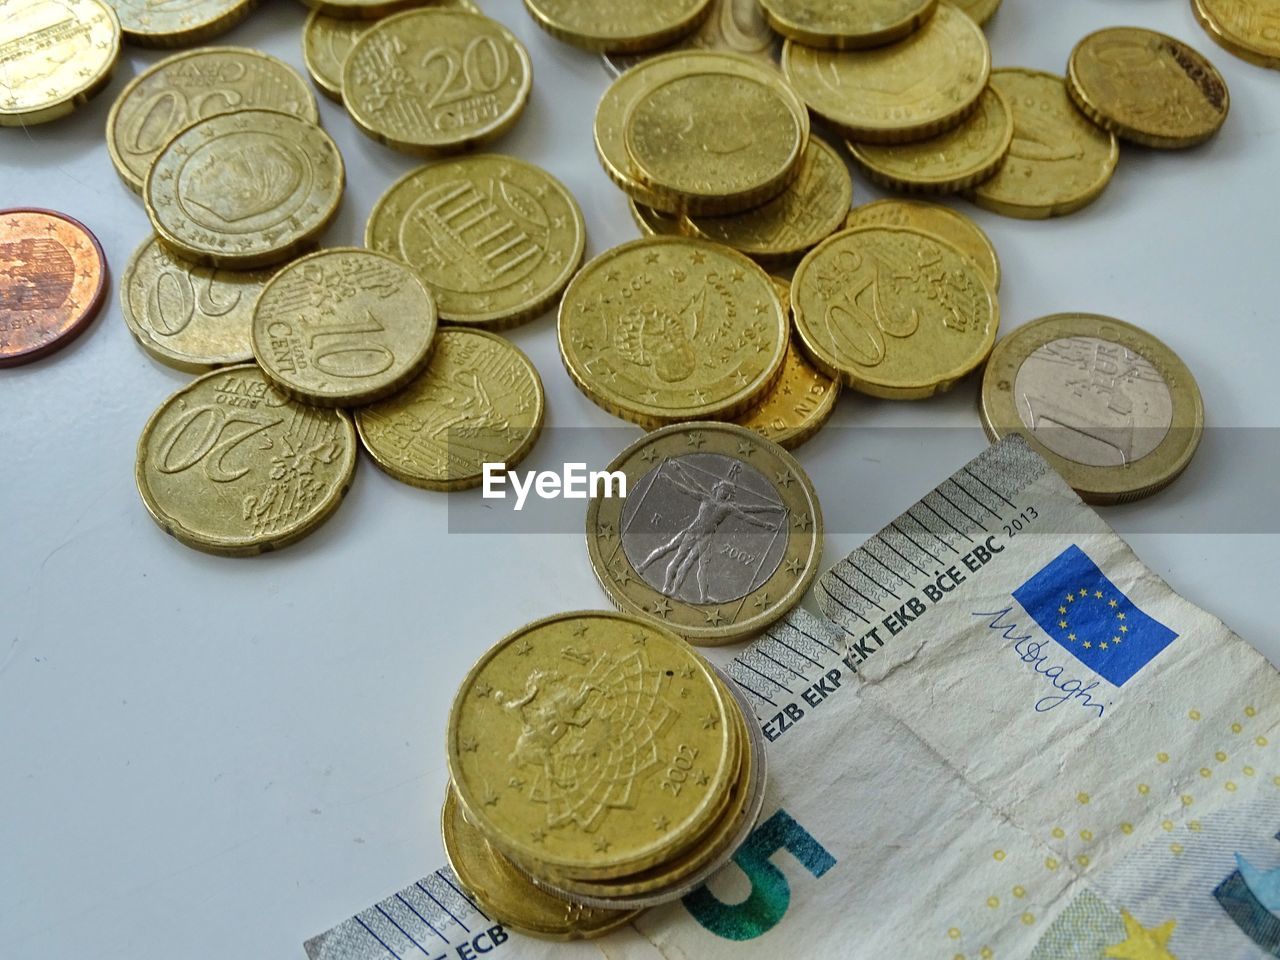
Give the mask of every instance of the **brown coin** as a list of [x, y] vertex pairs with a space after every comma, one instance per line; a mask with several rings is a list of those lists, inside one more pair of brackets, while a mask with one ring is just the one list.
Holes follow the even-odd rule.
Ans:
[[106, 287], [107, 263], [98, 239], [81, 223], [60, 213], [36, 209], [0, 210], [0, 367], [17, 365], [36, 360], [66, 345], [88, 325], [99, 311]]

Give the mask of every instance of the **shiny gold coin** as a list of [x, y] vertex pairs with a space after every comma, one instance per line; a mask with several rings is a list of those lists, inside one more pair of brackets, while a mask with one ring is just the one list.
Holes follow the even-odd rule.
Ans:
[[1076, 105], [1095, 123], [1127, 140], [1155, 148], [1185, 148], [1204, 142], [1218, 132], [1229, 113], [1229, 93], [1225, 81], [1210, 61], [1183, 42], [1151, 30], [1118, 26], [1088, 35], [1074, 48], [1068, 64], [1067, 89]]
[[743, 255], [708, 241], [679, 238], [650, 238], [632, 242], [608, 251], [589, 263], [571, 283], [560, 308], [558, 331], [561, 356], [569, 375], [592, 401], [617, 416], [650, 427], [687, 420], [732, 417], [751, 406], [769, 388], [781, 370], [790, 327], [769, 275]]
[[222, 47], [179, 53], [155, 64], [130, 82], [115, 102], [108, 117], [106, 133], [108, 151], [119, 175], [134, 192], [141, 194], [148, 171], [163, 148], [174, 135], [195, 122], [214, 116], [249, 109], [269, 109], [291, 114], [316, 124], [320, 120], [315, 99], [295, 70], [274, 57], [248, 48]]
[[305, 5], [320, 13], [339, 18], [371, 20], [381, 18], [422, 5], [429, 0], [301, 0]]
[[627, 202], [633, 219], [644, 237], [663, 236], [676, 237], [686, 235], [682, 227], [682, 218], [647, 207], [632, 199]]
[[381, 20], [359, 37], [346, 58], [342, 78], [343, 100], [354, 121], [367, 135], [393, 148], [421, 156], [432, 156], [464, 150], [494, 140], [512, 127], [524, 111], [532, 86], [532, 66], [527, 50], [505, 26], [486, 17], [460, 11], [431, 7], [412, 10]]
[[1014, 115], [1014, 138], [1005, 162], [996, 174], [975, 188], [970, 198], [981, 207], [1006, 216], [1028, 219], [1039, 219], [1068, 214], [1086, 206], [1100, 196], [1114, 174], [1120, 151], [1115, 136], [1091, 123], [1072, 103], [1062, 78], [1049, 73], [1019, 68], [1002, 68], [992, 72], [991, 84], [1004, 96]]
[[792, 40], [813, 48], [844, 50], [883, 46], [923, 28], [934, 14], [937, 0], [820, 0], [759, 0], [773, 29]]
[[1001, 268], [997, 252], [984, 231], [970, 217], [943, 205], [911, 200], [885, 199], [858, 207], [851, 211], [846, 221], [846, 228], [865, 226], [894, 226], [909, 227], [938, 236], [967, 256], [977, 267], [983, 278], [994, 292], [1000, 290]]
[[1261, 66], [1280, 70], [1280, 3], [1275, 0], [1191, 0], [1198, 21], [1217, 43], [1238, 57]]
[[478, 330], [447, 328], [438, 331], [427, 369], [401, 392], [381, 402], [356, 411], [356, 423], [364, 446], [379, 467], [401, 482], [428, 489], [448, 491], [477, 487], [483, 482], [485, 463], [499, 463], [512, 470], [530, 453], [539, 437], [545, 414], [545, 393], [536, 368], [518, 348], [498, 335]]
[[988, 364], [982, 384], [982, 420], [993, 442], [1013, 433], [1021, 434], [1088, 502], [1102, 504], [1125, 502], [1153, 494], [1174, 481], [1187, 468], [1202, 438], [1205, 420], [1201, 396], [1191, 371], [1166, 345], [1138, 327], [1109, 317], [1087, 314], [1060, 314], [1039, 319], [1014, 331], [997, 345]]
[[801, 164], [799, 176], [779, 197], [763, 206], [735, 216], [715, 218], [690, 218], [689, 223], [693, 234], [732, 247], [763, 263], [773, 263], [797, 258], [842, 227], [852, 201], [852, 182], [845, 163], [832, 147], [817, 137], [812, 137]]
[[969, 188], [991, 177], [1004, 161], [1013, 140], [1013, 120], [1011, 111], [1001, 95], [989, 85], [979, 99], [978, 106], [960, 125], [935, 137], [909, 144], [889, 145], [849, 143], [848, 147], [854, 158], [872, 181], [889, 188], [931, 193], [949, 193]]
[[0, 0], [0, 126], [29, 126], [56, 120], [73, 112], [106, 86], [120, 57], [121, 27], [112, 7], [103, 0]]
[[647, 0], [639, 4], [631, 0], [594, 0], [590, 4], [577, 0], [525, 0], [525, 6], [537, 24], [557, 39], [590, 50], [605, 52], [638, 52], [654, 50], [667, 46], [697, 29], [711, 11], [711, 0]]
[[203, 43], [227, 31], [246, 18], [255, 5], [254, 0], [153, 0], [110, 0], [119, 17], [126, 39], [135, 45], [151, 47], [178, 47]]
[[[709, 13], [698, 29], [667, 50], [704, 50], [743, 54], [770, 64], [775, 63], [780, 53], [779, 38], [768, 25], [758, 0], [712, 0]], [[604, 58], [606, 66], [615, 77], [645, 59], [643, 55], [627, 54], [606, 54]]]
[[715, 645], [735, 642], [761, 631], [787, 613], [799, 601], [816, 574], [822, 551], [822, 515], [817, 495], [802, 468], [786, 451], [749, 429], [733, 424], [705, 422], [674, 425], [650, 434], [623, 451], [608, 468], [628, 476], [627, 498], [593, 498], [587, 514], [587, 543], [593, 569], [604, 590], [619, 609], [658, 622], [696, 644]]
[[585, 220], [576, 199], [561, 182], [540, 168], [508, 155], [471, 156], [415, 170], [396, 182], [376, 204], [366, 228], [365, 245], [410, 263], [435, 295], [442, 321], [500, 330], [537, 318], [557, 301], [582, 261], [585, 249]]
[[747, 414], [737, 419], [738, 423], [788, 450], [793, 450], [812, 438], [833, 415], [842, 385], [812, 365], [794, 342], [789, 344], [781, 375], [762, 400]]
[[249, 270], [283, 262], [314, 243], [336, 215], [344, 188], [345, 168], [336, 144], [319, 127], [303, 119], [277, 111], [252, 110], [214, 116], [181, 131], [160, 151], [143, 186], [147, 213], [162, 243], [170, 252], [199, 264]]
[[850, 139], [865, 143], [899, 143], [928, 138], [955, 126], [975, 108], [991, 74], [991, 53], [983, 31], [968, 17], [945, 2], [924, 27], [904, 39], [876, 49], [845, 52], [814, 49], [789, 41], [784, 48], [782, 66], [788, 79], [814, 112], [828, 120]]
[[1000, 319], [996, 297], [970, 259], [938, 237], [905, 227], [861, 227], [839, 233], [812, 252], [798, 267], [793, 284], [793, 311], [797, 332], [808, 356], [819, 368], [861, 392], [887, 399], [923, 399], [945, 390], [982, 365], [991, 351]]
[[1001, 4], [1002, 0], [948, 0], [954, 5], [971, 17], [978, 25], [982, 26], [996, 13]]
[[392, 257], [359, 248], [336, 248], [316, 252], [281, 269], [264, 288], [253, 309], [252, 335], [254, 352], [263, 370], [279, 389], [304, 401], [323, 406], [353, 406], [371, 403], [393, 394], [416, 377], [427, 365], [438, 318], [434, 299], [411, 268]]
[[221, 369], [198, 379], [169, 398], [150, 419], [139, 442], [135, 474], [138, 489], [155, 522], [186, 545], [211, 553], [235, 556], [248, 556], [284, 547], [309, 534], [334, 512], [349, 488], [356, 464], [357, 444], [354, 428], [347, 414], [297, 403], [277, 391], [257, 366], [249, 365]]
[[564, 613], [521, 628], [486, 653], [463, 681], [451, 710], [447, 741], [448, 764], [465, 814], [501, 852], [580, 878], [620, 877], [662, 863], [712, 823], [734, 778], [730, 708], [701, 658], [674, 633], [639, 618], [617, 613]]

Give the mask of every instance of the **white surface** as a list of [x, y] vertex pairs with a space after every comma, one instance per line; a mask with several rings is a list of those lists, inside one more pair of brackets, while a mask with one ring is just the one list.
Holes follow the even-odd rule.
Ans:
[[[45, 362], [0, 373], [0, 956], [148, 960], [302, 957], [300, 942], [424, 873], [441, 861], [436, 815], [444, 786], [443, 729], [453, 690], [473, 659], [509, 630], [545, 613], [605, 605], [577, 534], [512, 537], [447, 534], [446, 498], [400, 486], [364, 462], [346, 504], [316, 536], [275, 556], [235, 561], [204, 557], [165, 537], [148, 517], [132, 485], [135, 441], [152, 408], [190, 378], [149, 361], [125, 330], [113, 288], [107, 310], [78, 342]], [[1008, 0], [989, 28], [995, 63], [1062, 70], [1073, 42], [1090, 30], [1123, 22], [1151, 26], [1187, 40], [1210, 56], [1230, 82], [1233, 113], [1218, 140], [1186, 155], [1124, 150], [1116, 179], [1097, 205], [1062, 221], [1028, 224], [973, 212], [996, 242], [1006, 267], [1001, 303], [1006, 330], [1046, 313], [1075, 309], [1110, 313], [1150, 328], [1179, 352], [1196, 373], [1215, 427], [1277, 427], [1280, 277], [1276, 262], [1280, 200], [1280, 74], [1244, 64], [1210, 42], [1184, 0]], [[1158, 572], [1280, 662], [1274, 612], [1278, 536], [1161, 532], [1214, 527], [1229, 491], [1272, 488], [1269, 462], [1248, 449], [1275, 440], [1270, 430], [1212, 434], [1186, 477], [1159, 498], [1106, 514], [1120, 526], [1152, 531], [1129, 539]], [[115, 178], [101, 130], [114, 95], [158, 53], [131, 49], [111, 87], [77, 116], [49, 126], [0, 133], [0, 206], [49, 206], [79, 217], [99, 234], [116, 276], [149, 231], [140, 202]], [[591, 254], [635, 236], [623, 199], [596, 165], [589, 136], [595, 103], [607, 83], [598, 59], [541, 35], [516, 0], [488, 0], [484, 5], [529, 44], [535, 67], [534, 97], [521, 125], [496, 148], [542, 164], [566, 181], [587, 211]], [[965, 458], [922, 442], [909, 458], [884, 458], [848, 431], [830, 431], [800, 451], [829, 512], [854, 516], [869, 533], [957, 468]], [[374, 199], [414, 162], [362, 137], [337, 105], [321, 98], [322, 119], [343, 150], [351, 172], [346, 202], [328, 243], [357, 243]], [[553, 426], [616, 425], [575, 390], [560, 366], [550, 316], [512, 334], [543, 372]], [[843, 399], [840, 425], [974, 427], [974, 382], [938, 402], [902, 406]], [[265, 49], [300, 67], [302, 6], [273, 0], [224, 40]], [[1238, 529], [1279, 529], [1274, 499], [1229, 504]], [[828, 564], [861, 541], [855, 532], [830, 536]], [[956, 447], [976, 454], [983, 441], [973, 432]], [[858, 178], [856, 203], [880, 195]], [[544, 448], [532, 465], [552, 466]]]

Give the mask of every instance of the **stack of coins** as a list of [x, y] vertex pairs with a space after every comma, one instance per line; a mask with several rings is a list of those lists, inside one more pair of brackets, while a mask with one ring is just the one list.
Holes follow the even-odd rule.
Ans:
[[452, 706], [446, 750], [452, 781], [441, 820], [445, 846], [454, 871], [494, 918], [517, 931], [548, 939], [576, 939], [599, 935], [633, 918], [638, 910], [680, 898], [699, 886], [732, 857], [753, 828], [763, 803], [766, 760], [761, 735], [731, 685], [680, 639], [660, 626], [622, 614], [588, 612], [557, 615], [520, 629], [491, 649], [467, 675]]

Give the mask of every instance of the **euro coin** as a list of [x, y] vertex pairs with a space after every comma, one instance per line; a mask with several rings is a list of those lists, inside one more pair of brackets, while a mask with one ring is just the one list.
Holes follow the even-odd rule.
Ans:
[[30, 126], [55, 120], [71, 113], [107, 86], [120, 55], [121, 27], [114, 10], [103, 0], [0, 0], [0, 126]]
[[585, 220], [576, 199], [560, 181], [540, 168], [508, 155], [477, 155], [414, 170], [392, 186], [376, 204], [366, 228], [365, 245], [410, 263], [435, 295], [442, 321], [497, 330], [538, 318], [557, 301], [582, 261], [585, 249]]
[[[715, 51], [743, 54], [766, 63], [775, 63], [780, 53], [779, 38], [768, 25], [758, 0], [712, 0], [709, 14], [696, 31], [674, 45], [674, 49]], [[605, 54], [604, 59], [607, 68], [616, 77], [645, 58], [639, 54]]]
[[344, 62], [342, 81], [344, 103], [358, 127], [374, 139], [396, 149], [423, 157], [461, 151], [494, 140], [512, 127], [524, 111], [532, 86], [532, 66], [527, 50], [505, 26], [482, 15], [431, 7], [412, 10], [379, 21], [358, 39]]
[[969, 18], [944, 2], [924, 27], [900, 41], [875, 49], [842, 52], [816, 49], [790, 41], [785, 45], [782, 63], [787, 78], [812, 110], [838, 128], [848, 138], [863, 143], [899, 143], [928, 138], [956, 126], [977, 104], [991, 73], [991, 52], [982, 30]]
[[141, 193], [149, 169], [168, 141], [185, 127], [212, 116], [249, 109], [267, 109], [292, 114], [316, 124], [320, 120], [315, 99], [297, 72], [272, 56], [244, 47], [207, 48], [176, 54], [152, 66], [130, 82], [116, 100], [108, 117], [106, 135], [108, 151], [119, 175], [134, 193]]
[[934, 14], [938, 0], [877, 0], [873, 3], [857, 2], [832, 2], [828, 0], [759, 0], [769, 23], [777, 32], [797, 42], [813, 48], [844, 50], [883, 46], [921, 29]]
[[363, 445], [380, 468], [401, 482], [427, 489], [446, 491], [477, 487], [483, 482], [485, 463], [497, 463], [513, 470], [536, 445], [545, 415], [545, 394], [536, 368], [518, 348], [498, 335], [479, 330], [445, 328], [438, 331], [427, 369], [397, 395], [356, 411], [356, 423]]
[[911, 227], [938, 236], [967, 256], [977, 267], [981, 275], [994, 292], [999, 290], [1001, 278], [1000, 260], [994, 246], [984, 231], [967, 215], [943, 205], [912, 200], [886, 199], [857, 207], [851, 211], [846, 221], [846, 227], [871, 226], [892, 226]]
[[1197, 19], [1212, 38], [1220, 45], [1236, 56], [1261, 66], [1280, 69], [1280, 4], [1275, 0], [1191, 0]]
[[687, 420], [732, 417], [750, 407], [780, 374], [790, 326], [770, 277], [746, 257], [719, 245], [695, 239], [650, 237], [620, 246], [592, 260], [574, 279], [561, 304], [558, 333], [561, 356], [569, 375], [592, 401], [617, 416], [650, 427]]
[[525, 0], [525, 7], [538, 25], [557, 39], [590, 50], [605, 52], [632, 53], [652, 50], [664, 47], [692, 32], [705, 20], [711, 10], [711, 0], [647, 0], [639, 4], [631, 0], [596, 0], [588, 5], [576, 0]]
[[144, 198], [149, 218], [163, 245], [172, 253], [199, 264], [249, 270], [286, 261], [315, 242], [337, 213], [344, 187], [345, 167], [336, 145], [319, 127], [301, 118], [275, 111], [252, 110], [214, 116], [181, 131], [160, 151], [145, 181]]
[[166, 2], [154, 0], [110, 0], [119, 17], [126, 39], [135, 45], [153, 47], [177, 47], [203, 43], [227, 31], [246, 18], [256, 4], [251, 0], [170, 0]]
[[1139, 28], [1117, 27], [1096, 32], [1082, 39], [1072, 52], [1068, 66], [1067, 89], [1076, 105], [1095, 123], [1127, 140], [1150, 147], [1172, 149], [1194, 146], [1217, 134], [1229, 112], [1229, 92], [1225, 82], [1212, 63], [1188, 45], [1163, 34]]
[[887, 399], [924, 399], [948, 388], [983, 364], [994, 344], [999, 318], [997, 299], [970, 259], [936, 236], [905, 227], [858, 227], [836, 235], [814, 250], [798, 267], [793, 283], [793, 311], [797, 332], [808, 356], [821, 369], [861, 392]]
[[663, 236], [677, 237], [685, 235], [681, 217], [655, 210], [632, 199], [627, 202], [633, 220], [644, 237]]
[[301, 0], [305, 5], [320, 13], [340, 18], [369, 20], [381, 18], [422, 5], [425, 0]]
[[970, 198], [981, 207], [1006, 216], [1028, 219], [1042, 219], [1076, 212], [1100, 196], [1114, 174], [1120, 153], [1116, 137], [1088, 120], [1072, 103], [1062, 78], [1049, 73], [1019, 68], [1002, 68], [992, 72], [991, 85], [1002, 94], [1013, 111], [1014, 137], [1007, 158], [997, 173], [974, 189]]
[[795, 449], [813, 437], [826, 423], [834, 412], [841, 388], [840, 382], [814, 367], [793, 340], [789, 343], [781, 375], [759, 403], [736, 422], [788, 450]]
[[980, 26], [985, 25], [1000, 7], [1002, 0], [949, 0], [956, 6], [968, 15]]
[[1021, 434], [1089, 503], [1112, 504], [1146, 497], [1168, 486], [1187, 468], [1199, 445], [1205, 425], [1201, 395], [1191, 371], [1168, 346], [1136, 326], [1105, 316], [1072, 313], [1044, 317], [1015, 330], [998, 344], [983, 376], [982, 423], [993, 442], [1013, 433]]
[[289, 545], [311, 533], [336, 510], [350, 486], [356, 464], [357, 444], [354, 427], [346, 413], [301, 404], [279, 393], [256, 365], [229, 367], [205, 375], [171, 396], [151, 417], [139, 442], [135, 473], [138, 490], [150, 514], [164, 530], [188, 546], [211, 553], [233, 556], [249, 556]]

